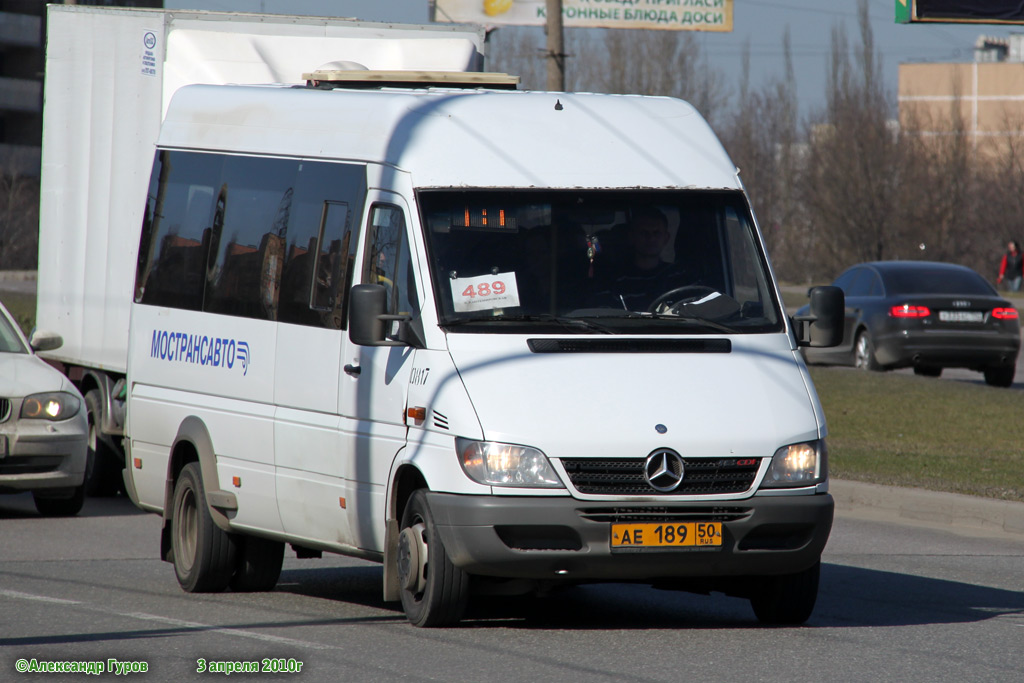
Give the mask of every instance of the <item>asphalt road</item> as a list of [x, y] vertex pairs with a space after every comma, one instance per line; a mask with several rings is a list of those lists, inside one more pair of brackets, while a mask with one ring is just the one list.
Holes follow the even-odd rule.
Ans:
[[17, 660], [55, 662], [116, 660], [147, 668], [147, 681], [184, 681], [210, 678], [196, 669], [218, 662], [254, 662], [302, 670], [297, 673], [233, 674], [249, 680], [358, 681], [370, 680], [571, 681], [785, 681], [802, 680], [1003, 681], [1016, 679], [1024, 668], [1024, 540], [865, 519], [841, 511], [825, 554], [819, 604], [807, 626], [796, 628], [759, 627], [746, 601], [718, 595], [700, 596], [629, 585], [586, 586], [537, 599], [493, 600], [477, 605], [459, 628], [431, 630], [410, 627], [397, 607], [380, 601], [380, 566], [333, 556], [318, 560], [287, 559], [279, 586], [271, 593], [188, 595], [179, 590], [171, 566], [157, 559], [159, 518], [137, 512], [126, 499], [89, 499], [81, 516], [69, 519], [38, 518], [27, 495], [0, 497], [0, 680], [81, 680], [81, 675], [18, 675]]

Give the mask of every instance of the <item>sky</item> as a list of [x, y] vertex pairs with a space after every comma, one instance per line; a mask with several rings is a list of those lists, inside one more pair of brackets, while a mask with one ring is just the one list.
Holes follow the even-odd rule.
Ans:
[[[756, 88], [759, 82], [782, 76], [784, 71], [782, 42], [784, 31], [789, 29], [801, 114], [808, 117], [823, 108], [827, 65], [831, 49], [831, 37], [834, 26], [844, 26], [850, 46], [858, 44], [857, 0], [734, 0], [734, 30], [730, 33], [696, 32], [701, 48], [713, 65], [721, 71], [728, 86], [735, 92], [742, 72], [743, 46], [749, 42], [751, 59], [751, 85]], [[973, 62], [973, 46], [980, 35], [1004, 37], [1013, 32], [1024, 33], [1024, 26], [969, 24], [896, 24], [894, 20], [894, 0], [869, 0], [868, 5], [875, 42], [882, 61], [883, 76], [894, 101], [897, 85], [899, 64], [907, 62]], [[425, 23], [429, 20], [429, 0], [165, 0], [166, 8], [186, 8], [225, 11], [257, 11], [294, 14], [347, 16], [369, 21]], [[541, 29], [529, 29], [537, 32], [537, 45], [544, 45]]]

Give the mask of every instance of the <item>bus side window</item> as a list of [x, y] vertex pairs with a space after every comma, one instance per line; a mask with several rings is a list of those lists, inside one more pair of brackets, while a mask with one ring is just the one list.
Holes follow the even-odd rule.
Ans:
[[354, 267], [356, 241], [352, 222], [353, 206], [361, 206], [365, 190], [365, 167], [345, 164], [303, 161], [300, 166], [289, 226], [281, 288], [279, 318], [280, 322], [344, 330], [347, 326], [347, 294], [351, 284]]

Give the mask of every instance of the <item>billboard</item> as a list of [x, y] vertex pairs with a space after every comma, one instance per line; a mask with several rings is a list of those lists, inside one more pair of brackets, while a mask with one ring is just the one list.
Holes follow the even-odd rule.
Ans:
[[931, 22], [952, 23], [991, 23], [1024, 24], [1024, 3], [1020, 0], [895, 0], [895, 19], [897, 23]]
[[[562, 0], [563, 26], [568, 27], [611, 28], [712, 31], [731, 32], [733, 24], [733, 0]], [[435, 0], [433, 21], [441, 21], [495, 25], [545, 25], [547, 21], [546, 0]]]

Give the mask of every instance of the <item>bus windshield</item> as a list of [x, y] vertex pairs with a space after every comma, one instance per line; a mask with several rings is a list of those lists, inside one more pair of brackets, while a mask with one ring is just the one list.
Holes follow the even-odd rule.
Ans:
[[420, 190], [418, 196], [441, 325], [451, 332], [497, 331], [684, 334], [759, 333], [782, 330], [782, 318], [745, 199], [741, 193], [717, 191], [509, 190], [466, 191]]

